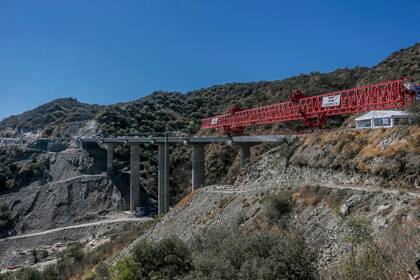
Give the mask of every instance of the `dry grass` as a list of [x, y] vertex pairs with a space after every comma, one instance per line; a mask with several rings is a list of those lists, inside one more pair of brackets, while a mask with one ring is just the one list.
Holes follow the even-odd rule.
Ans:
[[178, 202], [175, 207], [177, 208], [181, 208], [182, 209], [188, 206], [196, 195], [198, 193], [195, 191], [189, 193]]
[[224, 209], [229, 203], [235, 199], [235, 196], [234, 195], [230, 195], [226, 197], [225, 197], [221, 200], [219, 201], [218, 208], [220, 209]]
[[378, 280], [386, 279], [401, 280], [407, 279], [406, 268], [416, 272], [415, 261], [417, 260], [416, 256], [420, 247], [420, 232], [417, 224], [411, 223], [407, 224], [396, 224], [384, 231], [382, 235], [374, 242], [361, 247], [354, 258], [350, 257], [345, 261], [327, 273], [326, 279], [359, 280], [365, 279]]
[[[396, 178], [398, 175], [401, 179], [400, 183], [394, 180], [388, 181], [390, 186], [408, 188], [414, 184], [413, 178], [418, 177], [418, 168], [416, 168], [416, 160], [420, 155], [420, 127], [397, 127], [399, 128], [383, 129], [354, 130], [346, 129], [309, 134], [302, 136], [302, 144], [292, 163], [315, 168], [330, 168], [342, 170], [349, 170], [384, 177], [386, 180]], [[312, 198], [309, 204], [314, 205], [318, 203], [316, 199]]]
[[309, 206], [314, 207], [320, 204], [325, 205], [331, 209], [336, 213], [338, 213], [341, 205], [352, 193], [347, 190], [342, 190], [326, 188], [321, 187], [316, 185], [314, 186], [306, 184], [300, 187], [298, 191], [292, 194], [293, 200], [296, 204], [305, 207]]
[[293, 201], [297, 204], [303, 206], [311, 206], [313, 207], [319, 204], [322, 200], [322, 198], [319, 191], [320, 191], [320, 187], [316, 185], [310, 185], [306, 184], [306, 185], [301, 186], [298, 191], [292, 194]]

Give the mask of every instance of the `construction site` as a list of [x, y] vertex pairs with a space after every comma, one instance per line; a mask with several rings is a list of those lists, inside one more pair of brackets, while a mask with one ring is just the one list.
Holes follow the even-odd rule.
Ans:
[[173, 2], [147, 1], [76, 1], [19, 4], [9, 0], [0, 4], [0, 37], [6, 40], [0, 47], [0, 236], [0, 280], [382, 280], [420, 279], [420, 43], [416, 42], [418, 3], [361, 3], [250, 1]]

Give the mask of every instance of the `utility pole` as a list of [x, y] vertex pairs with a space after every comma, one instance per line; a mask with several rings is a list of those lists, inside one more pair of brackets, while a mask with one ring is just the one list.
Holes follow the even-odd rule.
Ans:
[[164, 180], [164, 201], [165, 201], [164, 205], [166, 214], [169, 210], [169, 197], [170, 199], [169, 190], [169, 134], [168, 127], [166, 124], [165, 137], [165, 149], [164, 147], [165, 153], [164, 151], [165, 158], [164, 169], [165, 173]]

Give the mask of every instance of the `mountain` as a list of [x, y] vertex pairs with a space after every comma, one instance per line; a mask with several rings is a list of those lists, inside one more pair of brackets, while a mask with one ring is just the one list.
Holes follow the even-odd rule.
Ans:
[[416, 81], [420, 81], [420, 42], [411, 47], [403, 49], [393, 53], [383, 61], [374, 67], [368, 70], [364, 77], [359, 81], [364, 84], [365, 84], [383, 81], [393, 79], [398, 79], [402, 77], [408, 77], [413, 79]]
[[[416, 257], [419, 196], [419, 156], [418, 143], [420, 128], [411, 126], [391, 129], [366, 130], [340, 129], [289, 137], [276, 145], [264, 144], [253, 147], [251, 162], [240, 171], [238, 151], [233, 145], [207, 145], [205, 157], [206, 187], [191, 193], [191, 147], [186, 145], [170, 146], [170, 212], [162, 218], [121, 255], [131, 263], [131, 256], [123, 254], [131, 249], [142, 254], [143, 247], [160, 260], [172, 254], [158, 248], [158, 254], [151, 252], [154, 242], [163, 237], [176, 236], [181, 239], [175, 244], [192, 243], [191, 253], [196, 270], [185, 279], [219, 279], [218, 273], [233, 272], [225, 275], [247, 275], [246, 279], [257, 279], [253, 272], [267, 273], [279, 267], [296, 267], [292, 260], [301, 261], [303, 255], [311, 256], [304, 245], [316, 252], [317, 266], [332, 270], [330, 279], [353, 279], [357, 273], [365, 271], [382, 279], [405, 279], [407, 269]], [[301, 88], [308, 96], [396, 78], [406, 74], [419, 81], [419, 43], [410, 48], [399, 50], [373, 68], [358, 67], [330, 72], [303, 74], [283, 80], [217, 85], [183, 94], [175, 92], [157, 92], [134, 101], [107, 106], [83, 104], [74, 99], [59, 99], [0, 122], [0, 134], [18, 135], [22, 130], [45, 136], [120, 135], [162, 134], [167, 124], [174, 130], [190, 134], [199, 133], [200, 118], [225, 112], [233, 103], [246, 108], [287, 100], [289, 92]], [[6, 236], [100, 220], [128, 208], [129, 166], [129, 145], [119, 145], [114, 152], [115, 173], [106, 174], [106, 152], [99, 145], [78, 149], [62, 138], [51, 141], [57, 149], [55, 153], [37, 148], [48, 141], [34, 141], [22, 146], [4, 146], [0, 148], [0, 235]], [[47, 239], [44, 235], [35, 238], [4, 240], [0, 246], [0, 267], [21, 264], [27, 265], [54, 257], [44, 249], [60, 240], [67, 243], [76, 239], [74, 232], [65, 230]], [[142, 205], [155, 205], [157, 196], [157, 146], [145, 143], [141, 150], [141, 197], [148, 201]], [[111, 260], [102, 265], [90, 262], [91, 256], [101, 256], [101, 261], [122, 250], [121, 239], [111, 237], [111, 242], [98, 247], [113, 252], [107, 256], [100, 251], [91, 251], [78, 262], [58, 259], [57, 271], [51, 266], [46, 273], [68, 271], [93, 272], [81, 265], [82, 261], [97, 267], [97, 279], [109, 279], [99, 275], [99, 271], [106, 273]], [[280, 128], [297, 127], [299, 122], [256, 127], [260, 133], [278, 132]], [[242, 235], [227, 238], [215, 231], [218, 227], [241, 233], [253, 243], [242, 243]], [[103, 237], [95, 227], [85, 233], [91, 248], [93, 239]], [[261, 248], [262, 240], [279, 240], [276, 251], [269, 243]], [[345, 117], [330, 120], [329, 126], [341, 126]], [[255, 262], [255, 247], [266, 256]], [[252, 262], [245, 258], [235, 265], [230, 261], [246, 254]], [[118, 263], [114, 272], [125, 272], [124, 263]], [[364, 248], [356, 255], [354, 249], [362, 244], [374, 244]], [[60, 256], [67, 256], [77, 248], [70, 246]], [[140, 234], [137, 227], [132, 232], [132, 240]], [[260, 233], [281, 234], [276, 239]], [[78, 269], [67, 269], [61, 264], [71, 264]], [[211, 247], [194, 247], [207, 242]], [[203, 273], [210, 273], [215, 277], [201, 277]], [[140, 254], [134, 261], [147, 259]], [[308, 271], [316, 272], [316, 268], [308, 266]], [[297, 237], [306, 243], [295, 243]], [[335, 266], [342, 261], [343, 269]], [[374, 234], [380, 237], [372, 243]], [[290, 253], [299, 252], [295, 259]], [[225, 279], [243, 279], [229, 276]], [[302, 276], [298, 279], [314, 279]], [[346, 256], [350, 252], [349, 262]]]
[[83, 104], [72, 98], [58, 99], [19, 115], [10, 117], [0, 122], [0, 131], [8, 128], [33, 130], [42, 129], [47, 136], [60, 136], [53, 133], [62, 134], [64, 129], [56, 130], [52, 133], [52, 127], [59, 125], [66, 127], [66, 124], [94, 119], [98, 123], [104, 135], [116, 135], [162, 133], [167, 123], [174, 130], [190, 133], [195, 133], [199, 130], [201, 118], [216, 114], [224, 113], [233, 103], [246, 108], [278, 102], [286, 100], [289, 93], [294, 90], [299, 89], [308, 95], [315, 95], [331, 91], [346, 89], [362, 84], [378, 82], [407, 76], [420, 81], [420, 42], [411, 47], [400, 50], [392, 54], [382, 62], [372, 68], [360, 67], [341, 69], [328, 73], [313, 72], [309, 74], [304, 74], [278, 81], [266, 81], [243, 83], [232, 83], [195, 90], [185, 94], [159, 91], [134, 101], [107, 106]]
[[[265, 81], [245, 83], [232, 83], [195, 90], [185, 94], [159, 91], [134, 101], [105, 106], [83, 104], [74, 99], [59, 99], [17, 116], [10, 117], [0, 122], [0, 133], [14, 129], [23, 129], [40, 130], [42, 136], [61, 136], [100, 134], [107, 136], [130, 135], [162, 135], [167, 124], [174, 131], [192, 134], [199, 133], [201, 118], [225, 112], [233, 103], [245, 108], [285, 101], [291, 91], [299, 89], [309, 96], [332, 91], [350, 88], [361, 84], [378, 82], [406, 75], [420, 81], [420, 43], [411, 47], [394, 53], [373, 68], [361, 67], [339, 69], [329, 73], [314, 72], [276, 81]], [[209, 146], [205, 162], [208, 169], [207, 183], [230, 183], [236, 176], [238, 171], [236, 151], [233, 147], [215, 147]], [[176, 146], [171, 151], [171, 166], [172, 204], [188, 192], [187, 187], [190, 183], [190, 173], [189, 159], [190, 151], [188, 146]], [[154, 197], [157, 193], [155, 178], [156, 168], [154, 149], [146, 149], [142, 162], [145, 171], [142, 175], [142, 185]], [[268, 125], [249, 129], [252, 134], [256, 129], [260, 133], [276, 131], [280, 128], [295, 128], [301, 124], [297, 122], [293, 123]], [[116, 158], [122, 168], [128, 164], [128, 147], [121, 147], [116, 152]], [[343, 125], [344, 116], [329, 120], [329, 126]], [[83, 129], [84, 133], [79, 133]]]
[[53, 126], [71, 123], [89, 120], [94, 118], [101, 106], [82, 103], [73, 98], [60, 98], [62, 99], [57, 99], [40, 106], [36, 108], [18, 115], [9, 117], [0, 122], [0, 130], [11, 129], [19, 131], [35, 131], [41, 128], [45, 132], [51, 129]]
[[340, 69], [333, 72], [324, 74], [317, 72], [305, 75], [301, 75], [280, 81], [265, 81], [246, 83], [234, 83], [219, 85], [193, 91], [186, 94], [167, 92], [156, 92], [151, 95], [132, 102], [112, 105], [99, 112], [97, 118], [103, 129], [103, 133], [107, 135], [126, 135], [130, 133], [163, 133], [166, 123], [175, 130], [190, 133], [196, 133], [200, 127], [200, 119], [211, 115], [223, 113], [231, 106], [235, 104], [245, 108], [279, 102], [286, 100], [290, 92], [296, 89], [302, 89], [309, 95], [315, 95], [325, 92], [348, 88], [356, 85], [359, 80], [363, 78], [368, 69], [363, 67], [357, 67], [353, 69]]

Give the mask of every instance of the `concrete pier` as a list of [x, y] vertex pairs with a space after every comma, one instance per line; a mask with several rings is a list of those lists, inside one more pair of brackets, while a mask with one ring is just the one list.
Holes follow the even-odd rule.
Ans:
[[264, 143], [277, 143], [285, 141], [286, 138], [292, 138], [296, 136], [274, 135], [261, 135], [239, 136], [227, 137], [229, 136], [205, 136], [183, 137], [170, 137], [167, 135], [164, 137], [128, 137], [106, 138], [80, 138], [76, 140], [81, 143], [82, 147], [86, 147], [82, 144], [93, 143], [107, 149], [107, 170], [110, 172], [113, 168], [114, 149], [116, 145], [130, 145], [130, 162], [131, 166], [130, 183], [130, 210], [135, 212], [135, 208], [140, 206], [140, 144], [149, 144], [158, 145], [158, 160], [159, 164], [158, 171], [158, 205], [159, 213], [166, 213], [169, 209], [169, 154], [168, 149], [169, 145], [180, 144], [192, 145], [192, 189], [193, 191], [205, 185], [205, 146], [208, 144], [214, 144], [218, 143], [223, 144], [234, 145], [239, 148], [240, 156], [240, 165], [242, 169], [250, 160], [250, 150], [252, 146]]
[[169, 161], [169, 154], [167, 148], [166, 150], [165, 144], [159, 144], [158, 147], [158, 213], [163, 214], [167, 213], [169, 209], [169, 197], [168, 182], [167, 182], [169, 174], [169, 167], [167, 164]]
[[140, 206], [140, 146], [135, 144], [131, 144], [130, 147], [130, 170], [131, 168], [130, 175], [130, 211], [135, 211], [135, 208]]
[[205, 153], [205, 144], [192, 144], [192, 191], [193, 191], [205, 185], [205, 161], [204, 157]]
[[253, 145], [251, 144], [241, 144], [239, 145], [240, 161], [240, 168], [244, 168], [249, 161], [251, 155], [250, 150]]
[[108, 143], [106, 144], [107, 156], [107, 172], [110, 173], [113, 171], [113, 167], [114, 151], [114, 144], [112, 143]]

